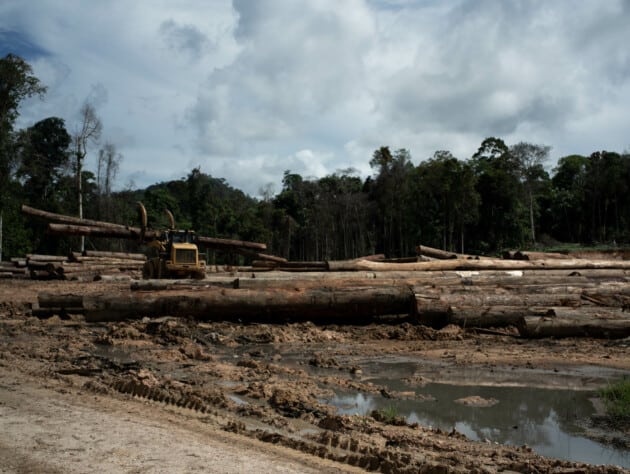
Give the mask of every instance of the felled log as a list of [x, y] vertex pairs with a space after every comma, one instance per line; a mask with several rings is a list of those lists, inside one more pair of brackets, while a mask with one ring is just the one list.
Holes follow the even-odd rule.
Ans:
[[119, 252], [105, 251], [85, 250], [82, 255], [82, 257], [91, 257], [106, 258], [122, 260], [138, 260], [145, 261], [147, 257], [143, 254], [137, 253]]
[[136, 292], [125, 295], [109, 295], [87, 296], [83, 298], [86, 321], [115, 321], [167, 315], [193, 317], [203, 320], [238, 319], [251, 319], [259, 321], [268, 319], [279, 320], [352, 320], [358, 324], [370, 321], [372, 316], [395, 314], [409, 314], [412, 309], [413, 295], [409, 289], [401, 288], [371, 288], [309, 289], [298, 291], [277, 289], [261, 290], [229, 289], [210, 288], [203, 292], [188, 291], [157, 293], [144, 293]]
[[50, 212], [30, 207], [26, 205], [21, 205], [21, 211], [22, 213], [36, 217], [55, 223], [69, 224], [83, 226], [93, 226], [102, 227], [119, 228], [124, 230], [127, 226], [107, 222], [81, 218], [60, 214]]
[[417, 245], [416, 248], [416, 252], [418, 255], [422, 255], [438, 259], [455, 259], [459, 258], [457, 253], [450, 252], [439, 249], [421, 245]]
[[[149, 241], [158, 238], [160, 233], [152, 230], [146, 230], [143, 235], [140, 229], [134, 227], [120, 228], [123, 226], [93, 226], [62, 224], [50, 223], [48, 226], [48, 232], [54, 235], [80, 235], [103, 238], [114, 238], [135, 240], [139, 240], [143, 236], [145, 241]], [[265, 250], [267, 244], [228, 239], [223, 239], [199, 236], [196, 241], [200, 246], [231, 251], [236, 251], [240, 249], [256, 249]]]
[[625, 338], [630, 336], [630, 314], [619, 310], [613, 311], [599, 309], [595, 312], [586, 312], [583, 308], [571, 310], [564, 308], [554, 308], [554, 314], [550, 316], [525, 316], [517, 325], [520, 335], [531, 338], [554, 337], [585, 337], [608, 338]]
[[526, 251], [519, 251], [510, 251], [504, 252], [503, 257], [504, 259], [523, 260], [533, 260], [556, 259], [565, 259], [572, 258], [568, 255], [563, 253], [555, 252]]
[[230, 239], [226, 239], [201, 236], [197, 236], [197, 243], [202, 246], [215, 249], [232, 250], [238, 249], [255, 250], [266, 250], [267, 246], [263, 243], [252, 242]]
[[[51, 222], [48, 226], [48, 232], [57, 235], [81, 235], [94, 237], [109, 238], [134, 239], [138, 240], [143, 238], [146, 242], [159, 237], [159, 232], [152, 230], [147, 230], [143, 233], [141, 228], [106, 222], [79, 218], [49, 212], [22, 205], [22, 213], [42, 218]], [[236, 251], [240, 249], [251, 250], [266, 250], [266, 244], [246, 241], [197, 236], [197, 242], [200, 246], [231, 251]]]
[[29, 272], [30, 278], [36, 280], [43, 280], [62, 279], [64, 278], [63, 274], [55, 271], [40, 270], [32, 269]]
[[316, 271], [322, 271], [327, 269], [327, 262], [309, 261], [287, 261], [279, 263], [279, 262], [253, 260], [252, 265], [255, 269], [264, 268], [270, 268], [279, 271], [301, 272]]
[[[49, 223], [47, 229], [50, 234], [57, 235], [67, 235], [86, 236], [104, 238], [115, 238], [137, 240], [141, 239], [141, 232], [139, 228], [126, 228], [123, 226], [114, 225], [106, 226], [93, 226], [70, 224]], [[147, 230], [144, 235], [144, 239], [154, 239], [158, 237], [158, 232]]]
[[56, 270], [60, 265], [55, 265], [54, 263], [41, 261], [31, 261], [33, 262], [29, 262], [27, 266], [28, 266], [29, 270], [44, 270], [50, 272], [55, 272]]
[[27, 254], [26, 257], [27, 263], [34, 262], [62, 262], [67, 260], [66, 256], [49, 255], [31, 254]]
[[118, 259], [102, 257], [80, 257], [75, 261], [67, 263], [61, 264], [68, 267], [75, 266], [101, 265], [112, 266], [131, 266], [142, 267], [145, 262], [141, 260], [127, 259]]
[[38, 302], [40, 307], [69, 307], [78, 308], [82, 307], [83, 301], [81, 295], [69, 294], [62, 294], [46, 292], [40, 292], [38, 295]]
[[482, 328], [497, 327], [518, 326], [526, 316], [542, 316], [550, 314], [553, 311], [547, 307], [500, 306], [450, 306], [450, 312], [448, 316], [448, 322], [463, 327], [478, 327]]
[[451, 306], [458, 307], [484, 307], [488, 306], [497, 307], [505, 306], [525, 308], [535, 306], [580, 306], [581, 300], [581, 294], [577, 293], [529, 293], [523, 294], [478, 292], [456, 293], [446, 292], [440, 295], [440, 300]]
[[232, 288], [238, 288], [238, 279], [231, 277], [220, 277], [222, 278], [212, 277], [214, 278], [201, 280], [189, 279], [170, 279], [148, 280], [142, 280], [132, 281], [130, 284], [131, 291], [169, 291], [167, 290], [177, 291], [186, 290], [186, 289], [203, 291], [207, 288], [213, 287]]
[[630, 261], [571, 259], [554, 259], [527, 261], [523, 261], [496, 259], [467, 260], [463, 259], [453, 259], [449, 260], [438, 260], [431, 262], [403, 263], [385, 263], [362, 260], [328, 262], [329, 269], [337, 271], [354, 271], [361, 270], [384, 271], [431, 271], [440, 270], [444, 271], [469, 270], [523, 270], [540, 269], [563, 270], [602, 269], [617, 269], [630, 270]]

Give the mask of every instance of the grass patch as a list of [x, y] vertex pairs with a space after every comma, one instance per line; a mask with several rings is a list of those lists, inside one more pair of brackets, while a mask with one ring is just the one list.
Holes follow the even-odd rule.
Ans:
[[624, 376], [624, 378], [601, 389], [599, 395], [603, 400], [607, 411], [607, 415], [615, 418], [624, 419], [630, 421], [630, 378]]
[[373, 410], [370, 415], [374, 419], [383, 423], [392, 425], [403, 426], [407, 423], [403, 416], [399, 416], [399, 412], [397, 407], [393, 405], [388, 406], [378, 410]]

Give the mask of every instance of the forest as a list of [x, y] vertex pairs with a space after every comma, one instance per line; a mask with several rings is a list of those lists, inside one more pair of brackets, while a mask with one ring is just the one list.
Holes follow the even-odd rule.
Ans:
[[[383, 253], [388, 257], [414, 256], [418, 244], [470, 254], [493, 255], [507, 249], [559, 247], [567, 244], [616, 246], [630, 244], [630, 152], [594, 151], [588, 156], [574, 155], [561, 157], [549, 172], [550, 146], [524, 142], [508, 145], [499, 137], [486, 137], [472, 156], [460, 159], [447, 150], [437, 150], [432, 157], [415, 164], [408, 149], [382, 146], [366, 157], [373, 174], [363, 180], [354, 169], [342, 170], [320, 178], [310, 178], [285, 170], [279, 194], [252, 198], [223, 180], [196, 169], [182, 171], [182, 179], [154, 184], [144, 189], [117, 190], [117, 169], [123, 157], [113, 144], [101, 139], [102, 124], [93, 105], [86, 101], [79, 111], [81, 120], [72, 134], [60, 117], [46, 117], [26, 129], [16, 129], [20, 103], [33, 96], [45, 97], [46, 89], [23, 58], [10, 54], [0, 60], [0, 220], [3, 230], [0, 245], [1, 259], [30, 253], [63, 254], [78, 248], [78, 238], [46, 236], [44, 224], [19, 213], [22, 204], [49, 211], [126, 224], [138, 225], [136, 202], [143, 201], [149, 213], [149, 224], [158, 230], [167, 224], [164, 208], [171, 209], [180, 228], [194, 229], [202, 235], [267, 243], [269, 253], [293, 260], [333, 260]], [[105, 250], [134, 250], [135, 242], [87, 239], [86, 248]], [[98, 162], [95, 170], [83, 169], [87, 153], [94, 153]], [[212, 255], [220, 261], [230, 256]]]

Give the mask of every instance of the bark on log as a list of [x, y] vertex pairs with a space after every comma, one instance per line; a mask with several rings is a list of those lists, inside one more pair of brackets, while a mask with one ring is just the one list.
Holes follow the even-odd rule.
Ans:
[[73, 307], [78, 308], [82, 307], [83, 299], [82, 295], [68, 294], [63, 294], [44, 292], [38, 293], [38, 302], [40, 307]]
[[82, 257], [96, 257], [101, 258], [122, 259], [126, 259], [146, 261], [146, 255], [139, 253], [115, 252], [105, 251], [85, 250], [82, 255]]
[[326, 270], [327, 266], [326, 262], [310, 261], [287, 261], [281, 262], [263, 261], [259, 261], [255, 260], [251, 262], [253, 267], [262, 267], [282, 269], [299, 269], [306, 268], [321, 271]]
[[144, 280], [132, 281], [130, 285], [131, 291], [166, 291], [170, 290], [175, 291], [188, 290], [186, 289], [203, 291], [207, 288], [213, 287], [230, 288], [238, 288], [237, 279], [232, 277], [216, 278], [211, 279], [197, 280], [190, 279], [182, 280], [169, 279], [151, 280]]
[[580, 306], [581, 300], [581, 295], [577, 293], [571, 294], [564, 293], [558, 294], [537, 293], [533, 294], [502, 294], [498, 293], [494, 294], [474, 293], [444, 293], [440, 295], [440, 300], [449, 305], [455, 307], [484, 307], [488, 306], [507, 307], [518, 307], [525, 308], [535, 306]]
[[530, 260], [559, 259], [566, 259], [571, 258], [569, 255], [561, 253], [555, 252], [522, 251], [521, 251], [512, 252], [505, 252], [503, 256], [504, 259], [523, 260], [529, 261]]
[[524, 317], [517, 327], [521, 335], [530, 338], [555, 337], [585, 337], [608, 338], [625, 338], [630, 336], [630, 319], [629, 314], [621, 311], [600, 311], [596, 314], [583, 312], [578, 310], [571, 312], [565, 310], [552, 317], [540, 317], [528, 316]]
[[34, 302], [31, 306], [31, 315], [40, 318], [48, 318], [57, 315], [63, 319], [67, 318], [69, 314], [83, 314], [83, 307], [40, 307], [40, 305]]
[[129, 228], [128, 226], [113, 223], [75, 217], [49, 212], [23, 205], [21, 208], [22, 213], [41, 218], [54, 223], [77, 225], [78, 226], [87, 226], [104, 227], [112, 229], [125, 230]]
[[[138, 240], [142, 237], [140, 229], [134, 228], [125, 228], [122, 226], [93, 226], [51, 223], [48, 226], [48, 232], [54, 235], [80, 235], [103, 238], [112, 238]], [[145, 240], [151, 240], [158, 237], [158, 232], [147, 230], [144, 235]]]
[[546, 307], [531, 307], [505, 306], [450, 306], [449, 323], [458, 325], [462, 327], [479, 327], [484, 328], [495, 327], [518, 326], [524, 317], [529, 316], [543, 316], [553, 314], [553, 309]]
[[438, 259], [455, 259], [459, 258], [457, 253], [446, 251], [439, 249], [421, 245], [416, 246], [416, 251], [418, 255], [422, 255]]
[[135, 292], [128, 295], [113, 295], [85, 296], [82, 301], [87, 321], [114, 321], [167, 315], [178, 316], [190, 316], [204, 320], [239, 319], [265, 320], [270, 318], [274, 320], [319, 320], [336, 321], [352, 319], [356, 323], [368, 322], [373, 316], [396, 314], [411, 314], [413, 295], [409, 289], [391, 288], [364, 289], [348, 288], [331, 290], [321, 289], [312, 289], [300, 291], [276, 290], [267, 290], [215, 289], [211, 288], [203, 292], [186, 292], [147, 294]]
[[221, 249], [231, 251], [238, 249], [255, 250], [266, 250], [267, 246], [263, 243], [252, 242], [237, 240], [216, 238], [201, 236], [197, 236], [197, 243], [201, 246], [217, 249]]
[[389, 263], [373, 262], [364, 260], [328, 262], [330, 270], [343, 271], [370, 270], [375, 271], [409, 271], [446, 270], [455, 271], [474, 270], [478, 271], [485, 270], [529, 270], [538, 269], [561, 270], [608, 269], [630, 270], [630, 261], [600, 260], [572, 259], [553, 259], [529, 261], [522, 261], [495, 259], [468, 260], [460, 259], [454, 259], [429, 262], [407, 263]]
[[[54, 234], [75, 235], [110, 238], [139, 239], [144, 235], [144, 240], [149, 241], [159, 236], [160, 232], [148, 230], [143, 234], [140, 228], [100, 221], [78, 218], [44, 211], [23, 205], [21, 209], [23, 213], [42, 218], [51, 221], [48, 227], [50, 232]], [[246, 241], [197, 236], [198, 245], [219, 249], [234, 251], [238, 249], [266, 250], [266, 244]]]
[[62, 262], [67, 260], [66, 256], [47, 255], [33, 254], [27, 254], [26, 257], [27, 263], [32, 262]]

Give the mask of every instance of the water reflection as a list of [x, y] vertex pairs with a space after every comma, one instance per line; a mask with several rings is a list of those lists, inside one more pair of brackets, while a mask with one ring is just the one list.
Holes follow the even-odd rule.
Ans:
[[[526, 444], [542, 455], [596, 464], [615, 464], [630, 468], [630, 452], [606, 446], [583, 437], [578, 422], [592, 416], [594, 409], [590, 399], [592, 393], [516, 387], [456, 386], [445, 384], [429, 384], [414, 391], [423, 398], [434, 398], [430, 401], [386, 399], [380, 396], [358, 393], [341, 393], [328, 402], [337, 407], [340, 414], [369, 414], [371, 410], [392, 407], [409, 421], [450, 431], [454, 428], [474, 440], [484, 440], [518, 446]], [[491, 407], [474, 407], [462, 405], [454, 400], [471, 396], [498, 399], [499, 403]], [[414, 390], [398, 381], [386, 380], [372, 380], [393, 390]]]

